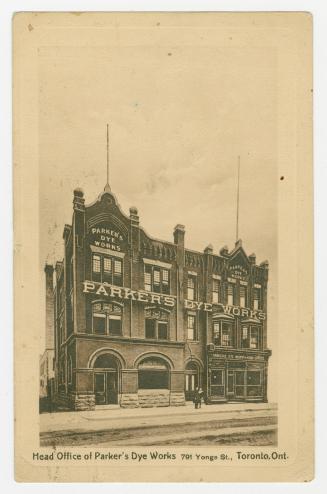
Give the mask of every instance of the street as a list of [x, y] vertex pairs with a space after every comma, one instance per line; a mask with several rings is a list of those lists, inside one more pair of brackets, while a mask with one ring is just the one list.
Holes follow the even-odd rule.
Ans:
[[253, 445], [264, 446], [277, 444], [277, 406], [273, 404], [261, 404], [245, 403], [213, 405], [202, 405], [201, 409], [195, 410], [193, 404], [188, 403], [185, 407], [123, 409], [110, 406], [93, 411], [75, 412], [47, 413], [40, 415], [40, 446], [93, 446], [98, 445], [102, 447], [125, 445], [130, 446], [198, 445]]

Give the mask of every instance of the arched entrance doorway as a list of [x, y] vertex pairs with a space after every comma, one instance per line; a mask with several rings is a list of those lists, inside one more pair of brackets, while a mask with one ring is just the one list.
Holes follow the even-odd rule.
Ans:
[[94, 383], [95, 399], [96, 405], [117, 404], [118, 402], [119, 380], [118, 380], [120, 365], [118, 359], [112, 355], [106, 353], [97, 357], [94, 364]]
[[200, 377], [199, 366], [197, 362], [192, 360], [186, 364], [185, 371], [185, 397], [186, 401], [192, 401], [194, 397], [194, 393], [196, 388], [201, 386]]

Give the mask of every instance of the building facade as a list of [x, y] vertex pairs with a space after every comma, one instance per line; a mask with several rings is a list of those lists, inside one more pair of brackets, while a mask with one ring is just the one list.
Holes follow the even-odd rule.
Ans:
[[[86, 206], [83, 192], [79, 188], [74, 191], [72, 224], [64, 227], [64, 258], [54, 266], [54, 279], [47, 275], [48, 290], [53, 287], [53, 309], [55, 352], [55, 401], [77, 410], [93, 409], [97, 405], [118, 404], [122, 407], [178, 406], [192, 399], [196, 387], [203, 387], [208, 403], [235, 401], [266, 401], [268, 359], [271, 353], [267, 346], [267, 298], [268, 262], [257, 265], [255, 255], [247, 256], [239, 240], [231, 252], [224, 247], [217, 256], [210, 245], [202, 253], [187, 249], [184, 244], [185, 231], [182, 225], [175, 226], [172, 242], [161, 241], [150, 237], [140, 225], [137, 208], [130, 208], [129, 217], [123, 213], [108, 185], [96, 201]], [[51, 273], [51, 266], [47, 265], [46, 272]]]
[[45, 349], [43, 353], [40, 357], [39, 365], [40, 377], [40, 388], [39, 392], [40, 402], [40, 410], [43, 406], [41, 402], [53, 398], [54, 390], [54, 304], [53, 281], [53, 266], [47, 264], [45, 268], [46, 310], [45, 327]]

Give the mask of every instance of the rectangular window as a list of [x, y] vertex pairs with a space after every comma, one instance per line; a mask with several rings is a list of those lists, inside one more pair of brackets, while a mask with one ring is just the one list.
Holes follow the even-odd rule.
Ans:
[[218, 279], [213, 279], [212, 294], [212, 301], [214, 304], [218, 304], [220, 302], [220, 298], [219, 294], [220, 290], [220, 283]]
[[144, 280], [145, 278], [145, 290], [151, 292], [152, 290], [152, 268], [151, 266], [145, 265]]
[[188, 315], [187, 322], [187, 339], [190, 340], [195, 340], [196, 338], [195, 329], [195, 315]]
[[246, 307], [246, 287], [241, 285], [240, 288], [240, 307]]
[[98, 254], [93, 254], [92, 259], [92, 281], [105, 282], [120, 286], [122, 285], [122, 260], [112, 257], [106, 256], [102, 256]]
[[154, 339], [156, 335], [156, 323], [155, 319], [145, 319], [145, 337], [149, 339]]
[[167, 323], [163, 322], [158, 322], [158, 339], [162, 339], [167, 340], [168, 338], [168, 328]]
[[103, 260], [103, 281], [105, 281], [109, 283], [111, 283], [112, 277], [112, 262], [111, 258], [107, 257], [104, 257]]
[[117, 336], [121, 335], [121, 318], [120, 316], [110, 315], [109, 318], [109, 335], [113, 336]]
[[196, 277], [192, 275], [190, 275], [188, 276], [187, 285], [187, 299], [190, 300], [195, 300], [195, 291], [196, 281]]
[[169, 294], [170, 292], [170, 273], [168, 269], [157, 266], [153, 266], [151, 265], [145, 264], [144, 271], [144, 287], [146, 291], [152, 291], [156, 293], [160, 293]]
[[102, 256], [93, 254], [93, 260], [92, 269], [94, 274], [101, 274], [101, 257]]
[[247, 384], [250, 385], [260, 385], [261, 383], [261, 375], [260, 371], [248, 371], [247, 374]]
[[230, 305], [234, 305], [234, 295], [235, 289], [234, 284], [230, 283], [229, 283], [227, 287], [227, 304]]
[[218, 346], [220, 346], [220, 326], [219, 322], [214, 322], [213, 329], [213, 333], [214, 344]]
[[161, 292], [160, 273], [160, 269], [159, 269], [155, 267], [153, 270], [153, 291], [159, 293]]
[[223, 323], [225, 322], [222, 323], [221, 346], [225, 346], [227, 347], [232, 346], [232, 326], [228, 323]]
[[104, 314], [99, 314], [101, 313], [97, 314], [94, 314], [93, 319], [93, 330], [95, 334], [106, 334], [106, 315]]
[[219, 369], [214, 369], [211, 371], [210, 380], [210, 387], [211, 395], [214, 396], [224, 396], [225, 392], [224, 379], [223, 370]]
[[165, 269], [162, 269], [162, 292], [166, 294], [170, 293], [169, 292], [169, 270]]
[[253, 289], [253, 308], [254, 310], [258, 310], [262, 308], [261, 299], [261, 289], [257, 287]]
[[259, 331], [257, 327], [251, 327], [250, 344], [250, 348], [255, 349], [257, 349], [259, 346]]

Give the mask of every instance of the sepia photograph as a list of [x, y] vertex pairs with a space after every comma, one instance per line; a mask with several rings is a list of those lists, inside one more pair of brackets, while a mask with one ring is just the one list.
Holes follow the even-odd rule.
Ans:
[[[33, 87], [33, 139], [19, 145], [17, 155], [25, 151], [33, 164], [29, 193], [33, 206], [33, 233], [29, 238], [19, 215], [16, 227], [35, 249], [29, 263], [34, 274], [33, 300], [30, 305], [33, 323], [33, 343], [29, 355], [33, 393], [28, 396], [34, 445], [28, 457], [34, 468], [49, 461], [52, 467], [65, 461], [89, 460], [88, 470], [98, 461], [162, 460], [194, 463], [215, 461], [223, 468], [252, 460], [271, 465], [286, 465], [296, 449], [297, 403], [296, 367], [297, 329], [297, 261], [288, 251], [296, 241], [298, 185], [291, 141], [295, 138], [296, 106], [293, 75], [296, 59], [294, 46], [310, 36], [311, 20], [302, 13], [289, 15], [251, 13], [77, 13], [20, 13], [14, 18], [18, 115], [25, 113], [19, 89]], [[27, 70], [22, 40], [31, 40], [34, 68]], [[179, 478], [176, 470], [174, 480], [193, 480], [189, 473]], [[22, 139], [18, 117], [16, 140]], [[18, 190], [24, 184], [17, 169]]]

